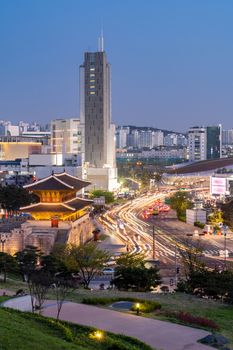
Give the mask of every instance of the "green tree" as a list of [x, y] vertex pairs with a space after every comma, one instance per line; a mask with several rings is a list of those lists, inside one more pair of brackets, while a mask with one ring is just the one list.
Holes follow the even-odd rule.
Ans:
[[186, 214], [186, 209], [190, 209], [192, 207], [192, 203], [190, 197], [190, 195], [186, 192], [182, 191], [179, 191], [174, 194], [174, 195], [170, 197], [171, 208], [175, 210], [177, 214], [178, 217], [183, 216]]
[[134, 253], [122, 253], [117, 260], [117, 267], [144, 267], [145, 265], [145, 257], [142, 253], [138, 253], [136, 252]]
[[30, 276], [27, 281], [31, 299], [32, 312], [36, 311], [37, 310], [41, 311], [42, 307], [47, 295], [47, 293], [50, 287], [53, 280], [51, 275], [47, 272], [41, 269], [40, 269], [35, 270], [30, 272]]
[[229, 226], [232, 230], [233, 228], [233, 200], [230, 201], [224, 204], [223, 203], [221, 207], [223, 219], [225, 224]]
[[30, 204], [35, 202], [39, 199], [34, 195], [31, 194], [23, 188], [15, 186], [16, 185], [9, 185], [11, 186], [0, 187], [0, 201], [2, 208], [6, 210], [11, 213], [12, 212], [16, 212], [20, 209], [19, 208]]
[[85, 288], [88, 288], [90, 283], [94, 276], [102, 270], [106, 262], [109, 261], [110, 257], [109, 253], [105, 251], [98, 249], [94, 242], [87, 242], [89, 243], [82, 244], [78, 246], [71, 246], [70, 252], [73, 262], [73, 266], [76, 266], [77, 272], [79, 272], [83, 280]]
[[114, 276], [112, 283], [119, 289], [123, 289], [125, 290], [132, 289], [136, 291], [147, 291], [154, 287], [158, 286], [161, 282], [161, 280], [158, 267], [154, 267], [148, 268], [145, 267], [145, 256], [140, 253], [123, 253], [117, 260]]
[[10, 272], [15, 272], [17, 269], [17, 265], [14, 257], [6, 253], [2, 252], [0, 252], [0, 270], [3, 275], [3, 282], [5, 283], [7, 278], [7, 274]]
[[114, 278], [112, 282], [118, 289], [123, 290], [127, 290], [131, 289], [138, 292], [141, 291], [145, 292], [151, 290], [151, 288], [156, 287], [161, 283], [161, 278], [159, 274], [159, 271], [157, 267], [146, 268], [145, 266], [131, 267], [120, 266], [116, 268], [114, 274]]
[[93, 190], [91, 193], [91, 197], [94, 198], [105, 197], [105, 202], [106, 204], [110, 204], [110, 203], [114, 202], [114, 193], [109, 191], [99, 190]]
[[24, 281], [28, 281], [28, 280], [33, 271], [34, 272], [41, 256], [41, 254], [40, 250], [33, 246], [27, 246], [26, 248], [21, 251], [20, 251], [15, 254], [15, 258], [19, 268], [20, 273], [21, 273], [23, 280]]
[[215, 226], [219, 228], [219, 224], [224, 222], [223, 221], [222, 211], [219, 209], [220, 210], [216, 210], [211, 214], [210, 214], [208, 218], [210, 223]]

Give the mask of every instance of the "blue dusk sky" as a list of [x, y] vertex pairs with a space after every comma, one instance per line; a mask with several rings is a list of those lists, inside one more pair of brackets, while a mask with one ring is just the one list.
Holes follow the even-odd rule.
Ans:
[[79, 116], [79, 66], [83, 61], [84, 51], [97, 51], [97, 39], [103, 22], [105, 42], [105, 49], [112, 67], [112, 117], [115, 124], [132, 124], [142, 126], [149, 126], [184, 131], [191, 125], [210, 125], [222, 123], [225, 128], [233, 127], [233, 46], [232, 42], [233, 26], [233, 0], [57, 0], [0, 0], [0, 119], [6, 119], [15, 122], [21, 120], [46, 123], [55, 118], [67, 118]]

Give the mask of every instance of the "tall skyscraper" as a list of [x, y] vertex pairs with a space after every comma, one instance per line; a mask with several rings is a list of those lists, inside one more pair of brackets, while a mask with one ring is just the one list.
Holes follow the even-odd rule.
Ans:
[[113, 190], [117, 188], [116, 150], [115, 139], [115, 126], [111, 121], [111, 71], [110, 64], [108, 63], [106, 54], [103, 48], [103, 37], [101, 37], [99, 51], [95, 52], [86, 52], [84, 55], [84, 63], [80, 67], [80, 119], [81, 123], [84, 127], [84, 166], [86, 169], [87, 179], [92, 183], [95, 188], [99, 188]]
[[84, 63], [80, 67], [80, 117], [81, 121], [85, 126], [85, 162], [92, 166], [99, 168], [106, 167], [115, 167], [115, 153], [114, 136], [115, 132], [114, 127], [111, 123], [111, 89], [110, 78], [111, 80], [110, 66], [107, 60], [106, 54], [101, 47], [99, 52], [86, 52], [84, 56]]

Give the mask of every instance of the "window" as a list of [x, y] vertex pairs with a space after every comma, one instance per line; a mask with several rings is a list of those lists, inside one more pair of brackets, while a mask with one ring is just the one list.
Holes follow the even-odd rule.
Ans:
[[91, 90], [90, 95], [95, 95], [95, 93], [96, 92], [92, 91]]
[[93, 67], [89, 69], [91, 70], [89, 71], [95, 71], [95, 68]]

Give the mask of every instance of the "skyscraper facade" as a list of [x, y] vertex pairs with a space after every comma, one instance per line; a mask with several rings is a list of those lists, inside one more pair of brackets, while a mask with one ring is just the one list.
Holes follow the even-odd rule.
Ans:
[[86, 52], [84, 56], [84, 63], [80, 67], [80, 117], [81, 121], [85, 126], [85, 162], [91, 166], [99, 168], [108, 167], [115, 167], [115, 154], [114, 147], [115, 132], [114, 127], [111, 123], [111, 100], [110, 67], [109, 63], [107, 61], [107, 57], [105, 51], [100, 51], [96, 52]]
[[216, 159], [221, 158], [222, 150], [222, 129], [221, 125], [217, 125], [219, 126], [207, 126], [206, 130], [207, 136], [207, 159]]

